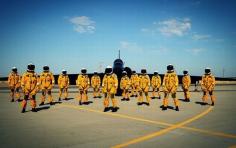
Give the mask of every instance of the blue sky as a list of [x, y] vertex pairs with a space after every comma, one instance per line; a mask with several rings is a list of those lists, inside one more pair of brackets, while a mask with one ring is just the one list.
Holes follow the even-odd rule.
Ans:
[[204, 71], [204, 67], [211, 67], [213, 72], [217, 76], [222, 76], [223, 68], [227, 77], [236, 76], [235, 58], [236, 52], [236, 3], [232, 0], [223, 1], [211, 0], [181, 0], [177, 1], [167, 0], [92, 0], [63, 1], [55, 0], [23, 0], [19, 1], [7, 0], [0, 0], [0, 49], [1, 53], [0, 62], [0, 77], [7, 75], [11, 69], [15, 65], [22, 74], [26, 70], [27, 63], [32, 62], [36, 65], [36, 71], [41, 73], [43, 65], [49, 65], [52, 71], [56, 74], [60, 73], [62, 69], [67, 69], [68, 73], [78, 73], [82, 67], [88, 68], [88, 72], [98, 71], [113, 63], [114, 59], [117, 58], [119, 48], [121, 51], [121, 57], [126, 65], [139, 72], [141, 68], [146, 68], [149, 73], [153, 73], [156, 69], [161, 73], [166, 72], [166, 65], [172, 62], [178, 74], [182, 74], [183, 69], [188, 69], [191, 75], [201, 75]]

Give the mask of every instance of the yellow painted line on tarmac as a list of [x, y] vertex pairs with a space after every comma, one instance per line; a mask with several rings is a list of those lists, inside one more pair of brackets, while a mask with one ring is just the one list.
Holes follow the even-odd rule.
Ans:
[[59, 105], [63, 106], [76, 109], [82, 110], [86, 110], [92, 112], [96, 112], [96, 113], [108, 115], [116, 117], [125, 118], [133, 120], [145, 122], [155, 124], [166, 126], [171, 126], [173, 125], [168, 123], [156, 121], [145, 119], [140, 118], [136, 117], [134, 117], [126, 115], [115, 113], [105, 112], [92, 109], [90, 109], [86, 108], [73, 105], [61, 104]]
[[176, 129], [181, 127], [194, 121], [204, 116], [210, 112], [213, 108], [214, 107], [209, 107], [207, 110], [195, 116], [190, 118], [190, 119], [184, 121], [164, 129], [147, 135], [137, 138], [134, 139], [124, 143], [113, 146], [113, 148], [120, 148], [128, 146], [132, 144], [138, 143], [142, 141], [143, 141], [159, 136]]
[[195, 128], [189, 127], [187, 127], [184, 126], [179, 128], [184, 129], [196, 132], [210, 135], [222, 137], [236, 139], [236, 135], [232, 134], [228, 134], [220, 132], [216, 132], [202, 129]]
[[[91, 112], [99, 113], [100, 114], [109, 115], [115, 117], [125, 118], [127, 119], [139, 121], [148, 123], [153, 124], [165, 126], [170, 127], [175, 125], [173, 124], [172, 124], [164, 122], [150, 120], [137, 117], [130, 116], [117, 113], [104, 112], [97, 110], [86, 108], [79, 106], [72, 105], [66, 104], [60, 104], [60, 106], [62, 106], [79, 110], [85, 110]], [[217, 132], [201, 129], [189, 127], [184, 126], [178, 127], [182, 129], [183, 129], [200, 133], [205, 134], [216, 136], [227, 138], [231, 138], [236, 139], [236, 135], [223, 133], [219, 132]]]

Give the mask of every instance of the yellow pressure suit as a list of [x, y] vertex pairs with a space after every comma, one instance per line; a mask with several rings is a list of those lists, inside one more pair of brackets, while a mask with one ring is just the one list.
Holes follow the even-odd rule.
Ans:
[[58, 79], [59, 93], [59, 102], [61, 99], [62, 94], [64, 91], [64, 97], [66, 101], [68, 97], [68, 88], [70, 83], [69, 76], [66, 74], [60, 74]]
[[164, 77], [162, 86], [163, 88], [164, 94], [163, 105], [163, 109], [167, 109], [168, 103], [168, 98], [171, 93], [172, 98], [174, 99], [174, 103], [176, 107], [176, 110], [180, 110], [177, 108], [179, 107], [179, 103], [177, 97], [176, 99], [176, 94], [179, 82], [178, 81], [178, 77], [176, 73], [174, 72], [167, 72]]
[[80, 105], [85, 104], [89, 103], [88, 102], [88, 97], [87, 93], [90, 86], [90, 82], [89, 78], [87, 74], [79, 74], [77, 79], [76, 82], [77, 87], [78, 85], [79, 90], [79, 94], [78, 98], [79, 102]]
[[209, 92], [210, 98], [211, 96], [212, 105], [214, 105], [216, 97], [215, 99], [215, 97], [213, 93], [215, 85], [215, 77], [211, 74], [204, 74], [202, 77], [201, 83], [201, 87], [203, 91], [203, 95], [202, 99], [205, 104], [207, 99], [207, 95]]
[[161, 77], [158, 75], [154, 75], [152, 76], [151, 85], [153, 90], [152, 91], [152, 98], [156, 98], [155, 92], [156, 93], [157, 91], [157, 96], [160, 100], [161, 98], [160, 92], [161, 82]]
[[189, 102], [190, 100], [190, 95], [189, 88], [191, 84], [191, 79], [189, 74], [185, 75], [182, 77], [182, 88], [184, 93], [185, 99], [185, 101]]
[[40, 106], [41, 105], [43, 105], [45, 101], [46, 97], [46, 94], [48, 94], [48, 100], [51, 105], [52, 105], [53, 100], [52, 95], [52, 89], [55, 83], [54, 77], [52, 73], [50, 72], [42, 72], [39, 79], [40, 87], [42, 91], [41, 102]]
[[129, 90], [131, 82], [128, 76], [126, 75], [122, 77], [120, 83], [120, 89], [122, 89], [122, 95], [123, 99], [122, 100], [130, 101], [128, 100], [130, 100], [129, 97]]
[[10, 89], [11, 93], [10, 91], [10, 95], [12, 100], [10, 101], [14, 102], [14, 97], [16, 97], [16, 98], [19, 102], [20, 96], [20, 92], [19, 92], [21, 84], [21, 76], [16, 72], [11, 72], [8, 77], [8, 85]]
[[150, 105], [150, 98], [148, 94], [149, 89], [150, 85], [150, 77], [146, 74], [141, 74], [139, 77], [139, 94], [138, 101], [138, 105], [141, 105], [143, 102], [143, 93], [146, 97], [146, 102], [147, 100], [146, 104], [149, 105]]
[[96, 98], [100, 98], [101, 97], [100, 92], [101, 79], [99, 75], [93, 75], [91, 79], [91, 85], [93, 88], [94, 93], [93, 91], [93, 97]]

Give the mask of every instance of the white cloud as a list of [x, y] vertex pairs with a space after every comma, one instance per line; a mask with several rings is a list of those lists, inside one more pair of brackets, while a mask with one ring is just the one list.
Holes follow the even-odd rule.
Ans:
[[121, 41], [120, 44], [120, 48], [128, 50], [137, 51], [135, 52], [139, 51], [142, 51], [144, 49], [136, 44], [138, 43], [133, 42]]
[[206, 49], [200, 48], [195, 48], [191, 49], [187, 49], [186, 51], [189, 52], [194, 55], [198, 55], [199, 53], [204, 51]]
[[74, 30], [77, 32], [82, 33], [94, 33], [95, 29], [95, 21], [91, 20], [89, 17], [85, 16], [77, 16], [79, 17], [74, 17], [69, 20], [74, 26]]
[[177, 36], [182, 36], [186, 33], [191, 29], [191, 20], [188, 18], [184, 18], [182, 19], [171, 19], [163, 21], [162, 21], [158, 23], [160, 27], [158, 29], [163, 35], [168, 36], [172, 36], [176, 35]]
[[212, 35], [206, 35], [194, 34], [192, 38], [194, 40], [206, 40], [212, 37], [210, 36]]

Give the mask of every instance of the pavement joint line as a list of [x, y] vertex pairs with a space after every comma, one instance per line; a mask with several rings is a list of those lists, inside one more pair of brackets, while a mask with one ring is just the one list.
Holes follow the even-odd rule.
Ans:
[[[160, 125], [164, 126], [168, 126], [169, 127], [175, 125], [173, 124], [167, 123], [165, 122], [155, 121], [147, 119], [140, 118], [138, 117], [134, 117], [126, 115], [114, 113], [104, 112], [92, 109], [90, 109], [78, 106], [67, 104], [60, 104], [60, 106], [62, 106], [77, 109], [82, 110], [86, 110], [91, 112], [95, 112], [101, 114], [110, 115], [116, 117], [124, 118], [133, 120], [140, 121], [152, 124]], [[213, 136], [217, 136], [221, 137], [230, 138], [236, 139], [236, 135], [223, 133], [221, 132], [216, 132], [202, 129], [191, 127], [183, 126], [179, 127], [179, 128], [187, 130], [196, 132]]]
[[191, 118], [176, 124], [174, 124], [174, 125], [164, 129], [158, 131], [150, 134], [148, 134], [144, 136], [139, 137], [134, 139], [121, 144], [116, 145], [111, 148], [120, 148], [124, 147], [137, 143], [150, 139], [155, 137], [160, 136], [164, 134], [179, 128], [196, 120], [208, 114], [213, 108], [212, 106], [208, 108], [208, 109], [201, 113], [196, 115], [196, 116], [191, 117]]

